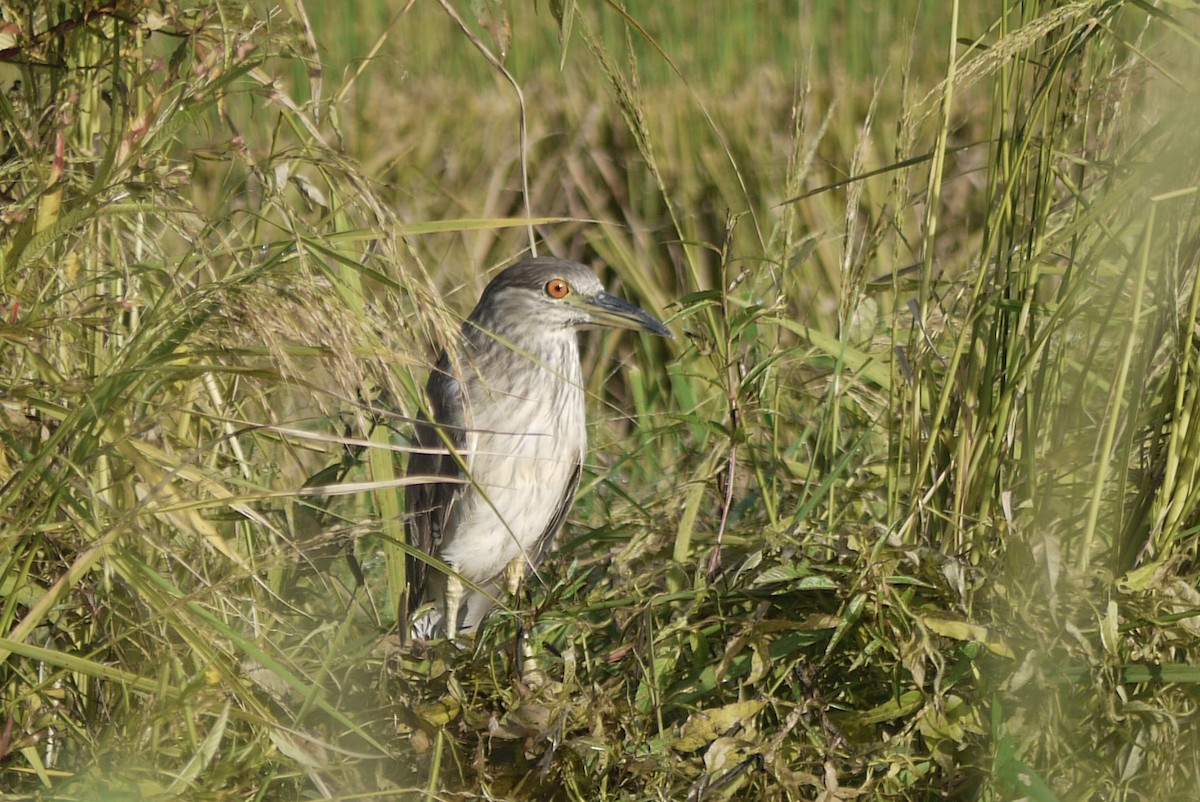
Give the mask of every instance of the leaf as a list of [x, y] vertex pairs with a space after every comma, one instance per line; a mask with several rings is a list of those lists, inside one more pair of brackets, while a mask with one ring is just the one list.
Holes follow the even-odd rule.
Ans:
[[690, 752], [698, 750], [724, 736], [736, 727], [741, 726], [753, 719], [765, 706], [766, 701], [754, 700], [734, 703], [717, 708], [698, 711], [692, 714], [682, 726], [680, 736], [672, 745], [675, 750], [682, 752]]
[[1015, 658], [1015, 653], [1004, 641], [991, 636], [987, 627], [958, 620], [933, 617], [924, 617], [920, 619], [928, 629], [939, 635], [961, 641], [978, 642], [998, 656], [1010, 658]]
[[421, 223], [398, 225], [395, 232], [400, 236], [413, 236], [426, 234], [499, 229], [518, 227], [550, 225], [568, 222], [592, 222], [590, 221], [580, 221], [576, 218], [543, 217], [533, 218], [492, 218], [478, 219], [468, 218], [430, 221]]
[[301, 744], [297, 734], [278, 728], [271, 728], [269, 732], [270, 739], [279, 751], [304, 769], [321, 770], [328, 767], [328, 759], [324, 751], [315, 741], [310, 740], [305, 744]]
[[1110, 599], [1107, 605], [1105, 614], [1101, 619], [1099, 629], [1102, 643], [1106, 652], [1112, 657], [1119, 657], [1119, 635], [1118, 606], [1116, 600]]
[[490, 33], [495, 50], [494, 54], [501, 63], [505, 61], [512, 43], [513, 36], [507, 0], [474, 0], [472, 6], [477, 22]]
[[[997, 758], [996, 774], [1003, 783], [1018, 791], [1019, 795], [1031, 799], [1035, 802], [1059, 802], [1058, 798], [1035, 771], [1013, 754], [1014, 750], [1010, 748]], [[1006, 736], [1006, 740], [1012, 740]]]
[[307, 177], [301, 174], [291, 176], [290, 181], [296, 186], [304, 200], [311, 206], [316, 206], [327, 211], [331, 208], [329, 202], [323, 192]]
[[199, 750], [195, 753], [166, 790], [167, 794], [177, 796], [191, 790], [191, 785], [211, 763], [223, 738], [228, 721], [231, 705], [231, 700], [227, 698], [224, 706], [210, 730], [200, 745]]
[[815, 329], [785, 318], [772, 318], [778, 325], [808, 339], [813, 345], [851, 368], [859, 378], [878, 385], [881, 389], [888, 390], [891, 386], [891, 369], [889, 361], [855, 348]]
[[564, 69], [575, 16], [576, 4], [575, 0], [551, 0], [550, 6], [552, 13], [559, 25], [559, 39], [561, 51], [560, 60], [560, 72]]
[[914, 712], [923, 704], [924, 694], [917, 690], [910, 690], [903, 693], [898, 697], [893, 697], [871, 709], [858, 713], [845, 714], [845, 719], [858, 726], [874, 725], [900, 718]]
[[837, 590], [838, 584], [827, 576], [814, 574], [809, 566], [794, 564], [785, 564], [770, 567], [759, 574], [750, 582], [751, 587], [758, 587], [763, 585], [790, 582], [789, 589], [794, 590]]
[[462, 711], [460, 703], [449, 695], [437, 701], [417, 705], [412, 709], [415, 715], [428, 724], [436, 726], [444, 726], [459, 716]]
[[857, 623], [860, 617], [867, 598], [866, 594], [859, 594], [850, 601], [843, 612], [837, 628], [833, 634], [825, 652], [826, 657], [832, 653], [843, 638]]

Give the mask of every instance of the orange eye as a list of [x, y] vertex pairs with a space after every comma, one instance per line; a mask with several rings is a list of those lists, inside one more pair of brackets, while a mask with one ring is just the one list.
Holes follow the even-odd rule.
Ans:
[[544, 288], [547, 295], [554, 299], [560, 299], [569, 294], [570, 288], [566, 281], [558, 277], [547, 282]]

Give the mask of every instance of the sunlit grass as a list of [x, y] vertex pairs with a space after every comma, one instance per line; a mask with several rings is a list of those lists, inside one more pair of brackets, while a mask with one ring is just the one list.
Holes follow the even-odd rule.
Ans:
[[[1189, 799], [1196, 787], [1197, 585], [1196, 320], [1198, 301], [1195, 12], [1177, 5], [943, 2], [862, 14], [825, 2], [689, 16], [681, 4], [575, 5], [565, 55], [551, 4], [514, 13], [506, 40], [502, 3], [459, 8], [487, 47], [500, 46], [527, 99], [530, 198], [540, 249], [597, 265], [608, 284], [671, 324], [676, 340], [590, 334], [585, 353], [593, 448], [561, 550], [467, 647], [401, 644], [393, 632], [404, 557], [401, 465], [428, 366], [495, 269], [526, 248], [515, 97], [435, 3], [334, 13], [333, 3], [260, 17], [251, 9], [46, 10], [6, 23], [3, 101], [0, 230], [0, 790], [14, 798], [453, 798], [456, 794], [508, 799]], [[535, 645], [541, 682], [520, 672], [519, 633]]]

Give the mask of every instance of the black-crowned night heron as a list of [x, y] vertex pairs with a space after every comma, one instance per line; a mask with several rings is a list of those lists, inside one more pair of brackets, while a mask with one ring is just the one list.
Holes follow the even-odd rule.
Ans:
[[433, 419], [419, 422], [416, 439], [420, 450], [413, 453], [407, 471], [410, 477], [446, 477], [452, 481], [409, 484], [406, 507], [409, 544], [446, 562], [452, 573], [437, 570], [411, 555], [408, 559], [408, 613], [431, 601], [435, 612], [417, 622], [414, 631], [419, 637], [473, 631], [496, 600], [503, 579], [511, 593], [554, 543], [573, 502], [586, 449], [585, 400], [577, 332], [590, 328], [611, 327], [643, 330], [670, 338], [670, 331], [657, 319], [605, 290], [595, 274], [583, 265], [557, 258], [530, 258], [503, 271], [492, 280], [463, 327], [459, 348], [442, 354], [426, 385]]

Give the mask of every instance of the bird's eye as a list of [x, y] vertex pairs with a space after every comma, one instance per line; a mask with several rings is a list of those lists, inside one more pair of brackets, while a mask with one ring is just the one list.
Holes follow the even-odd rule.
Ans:
[[567, 282], [560, 278], [555, 278], [547, 282], [544, 288], [545, 293], [553, 299], [560, 299], [569, 294], [570, 288]]

